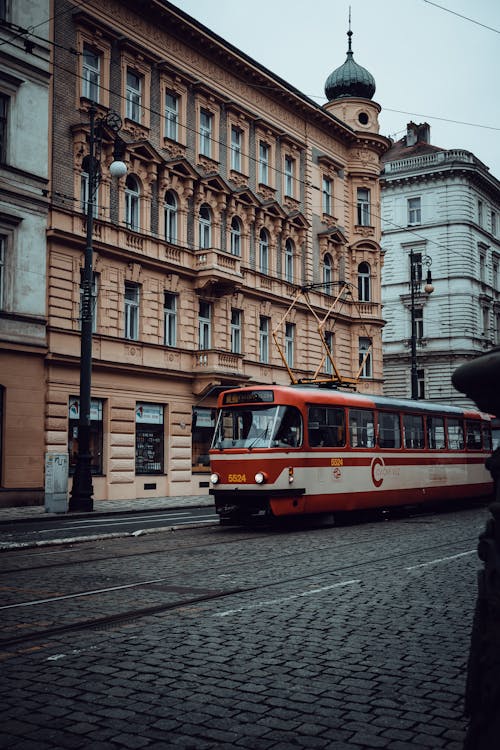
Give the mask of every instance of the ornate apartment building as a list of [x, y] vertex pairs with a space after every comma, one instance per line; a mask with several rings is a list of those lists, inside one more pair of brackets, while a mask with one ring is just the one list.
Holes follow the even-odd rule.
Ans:
[[[412, 337], [411, 318], [412, 307], [410, 258], [413, 258], [415, 330], [419, 397], [447, 403], [468, 404], [466, 397], [454, 389], [450, 378], [457, 366], [500, 343], [500, 183], [472, 153], [464, 150], [448, 150], [431, 145], [429, 125], [409, 123], [406, 136], [392, 146], [383, 158], [384, 168], [381, 176], [383, 248], [385, 254], [382, 293], [386, 323], [383, 333], [384, 363], [384, 390], [387, 395], [409, 397], [411, 392], [410, 346]], [[433, 291], [429, 294], [424, 291], [427, 270], [431, 271]]]
[[[98, 500], [208, 493], [208, 455], [218, 392], [230, 386], [249, 383], [286, 383], [315, 375], [358, 381], [358, 390], [382, 392], [380, 205], [380, 158], [391, 143], [378, 132], [379, 105], [372, 100], [375, 88], [373, 77], [353, 60], [350, 36], [347, 60], [329, 76], [325, 89], [328, 101], [321, 107], [166, 0], [138, 4], [130, 0], [54, 0], [50, 210], [47, 231], [47, 350], [44, 374], [45, 452], [69, 452], [71, 476], [78, 448], [82, 278], [89, 212], [92, 216], [92, 315], [91, 446], [94, 495]], [[109, 167], [115, 156], [126, 164], [127, 174], [112, 178]], [[99, 166], [99, 184], [94, 196], [89, 188], [92, 164]]]
[[[19, 0], [7, 2], [0, 3], [0, 504], [9, 505], [16, 503], [30, 504], [40, 501], [43, 476], [45, 441], [45, 358], [47, 353], [46, 326], [46, 232], [48, 205], [48, 121], [50, 70], [49, 21], [50, 15], [49, 0]], [[26, 33], [27, 26], [36, 30], [33, 34]]]

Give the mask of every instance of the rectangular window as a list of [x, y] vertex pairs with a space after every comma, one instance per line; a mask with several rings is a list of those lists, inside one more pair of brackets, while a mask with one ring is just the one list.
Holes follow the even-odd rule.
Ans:
[[269, 178], [269, 157], [270, 149], [269, 145], [262, 141], [259, 141], [259, 183], [264, 184], [268, 184]]
[[[98, 289], [98, 275], [94, 271], [92, 276], [91, 299], [92, 328], [94, 334], [97, 330], [97, 311]], [[80, 303], [80, 328], [83, 315], [83, 290], [82, 286], [83, 282], [83, 269], [81, 269]]]
[[323, 176], [322, 183], [322, 212], [328, 215], [332, 215], [332, 180]]
[[[103, 401], [100, 399], [91, 399], [90, 422], [90, 462], [91, 472], [94, 476], [103, 474]], [[78, 433], [80, 414], [80, 404], [79, 397], [72, 396], [69, 400], [68, 427], [69, 474], [74, 476], [78, 455]]]
[[164, 470], [164, 406], [159, 404], [136, 402], [135, 467], [135, 473], [139, 475], [156, 474], [162, 474]]
[[370, 190], [365, 188], [357, 188], [357, 224], [361, 226], [370, 226], [371, 221], [370, 208]]
[[423, 312], [423, 308], [415, 308], [414, 311], [415, 333], [417, 339], [419, 340], [423, 338], [424, 334]]
[[344, 409], [335, 407], [322, 407], [310, 406], [308, 413], [308, 421], [309, 443], [311, 447], [344, 447], [346, 443], [345, 415]]
[[289, 156], [285, 156], [284, 165], [284, 195], [294, 197], [294, 182], [295, 162], [293, 158]]
[[177, 323], [177, 295], [165, 291], [164, 298], [164, 345], [171, 347], [176, 347]]
[[477, 218], [479, 226], [483, 226], [483, 203], [480, 199], [477, 202]]
[[100, 72], [100, 66], [101, 62], [100, 57], [90, 46], [84, 44], [83, 51], [82, 76], [82, 96], [97, 103], [99, 102]]
[[289, 323], [285, 323], [285, 355], [286, 361], [289, 367], [294, 366], [294, 359], [295, 337], [295, 324]]
[[8, 115], [9, 97], [3, 94], [0, 94], [0, 164], [5, 164], [7, 161], [7, 145], [8, 123]]
[[378, 419], [378, 443], [380, 448], [401, 448], [401, 438], [399, 414], [390, 412], [379, 412]]
[[483, 283], [487, 282], [486, 281], [486, 257], [484, 252], [480, 252], [479, 255], [479, 263], [480, 281]]
[[445, 440], [445, 433], [444, 420], [442, 417], [434, 416], [428, 416], [426, 420], [427, 424], [427, 437], [428, 447], [431, 449], [444, 449], [446, 445]]
[[211, 113], [205, 110], [200, 110], [200, 154], [211, 158], [212, 154], [212, 138], [213, 116]]
[[179, 97], [175, 94], [167, 91], [165, 95], [165, 137], [176, 142], [178, 139], [179, 102]]
[[334, 346], [334, 334], [330, 331], [325, 331], [324, 336], [326, 347], [331, 356], [331, 359], [325, 352], [325, 359], [324, 370], [328, 375], [332, 375], [334, 371], [332, 362], [333, 358]]
[[192, 462], [193, 472], [208, 472], [210, 467], [209, 451], [214, 432], [215, 422], [215, 410], [203, 407], [195, 407], [192, 411]]
[[371, 348], [372, 344], [371, 339], [363, 337], [359, 337], [359, 352], [358, 356], [359, 370], [359, 376], [363, 378], [372, 378], [372, 359]]
[[495, 237], [497, 234], [497, 216], [496, 212], [492, 210], [491, 213], [491, 232]]
[[242, 312], [239, 310], [233, 309], [231, 313], [231, 352], [233, 353], [240, 354], [242, 350]]
[[240, 129], [235, 126], [231, 126], [231, 169], [235, 171], [241, 172], [241, 163], [242, 141], [242, 133]]
[[451, 450], [464, 450], [464, 430], [462, 421], [458, 419], [448, 418], [447, 421], [447, 430], [448, 448]]
[[417, 369], [417, 391], [419, 399], [425, 399], [425, 373], [424, 369]]
[[355, 448], [357, 447], [362, 448], [373, 447], [375, 435], [374, 424], [374, 414], [372, 410], [358, 409], [349, 409], [349, 438], [351, 447]]
[[403, 414], [403, 423], [404, 445], [405, 448], [415, 449], [424, 448], [425, 444], [424, 432], [423, 417], [419, 415], [407, 414]]
[[468, 449], [475, 450], [482, 450], [482, 443], [481, 422], [479, 421], [466, 420], [465, 424], [466, 428], [466, 445]]
[[131, 69], [127, 69], [126, 88], [126, 117], [129, 119], [139, 123], [141, 122], [142, 92], [142, 78]]
[[421, 225], [421, 198], [419, 197], [408, 199], [408, 225]]
[[207, 350], [211, 348], [211, 304], [200, 300], [199, 307], [199, 350]]
[[6, 259], [6, 237], [0, 235], [0, 310], [3, 310], [4, 298], [5, 269]]
[[269, 362], [269, 318], [261, 316], [259, 323], [259, 360], [261, 363], [268, 364]]
[[[94, 195], [90, 197], [90, 175], [86, 172], [82, 172], [80, 184], [81, 186], [81, 212], [87, 215], [90, 207], [94, 218], [98, 218], [98, 184], [94, 180]], [[91, 202], [92, 206], [89, 205]]]
[[131, 282], [125, 282], [125, 339], [137, 340], [139, 336], [139, 300], [140, 298], [139, 285]]

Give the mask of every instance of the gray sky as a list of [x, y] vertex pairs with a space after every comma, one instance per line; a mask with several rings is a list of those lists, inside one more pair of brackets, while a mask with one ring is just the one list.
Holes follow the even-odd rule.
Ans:
[[354, 59], [373, 74], [377, 87], [374, 98], [383, 108], [380, 116], [381, 134], [401, 139], [408, 121], [431, 123], [431, 143], [444, 148], [461, 148], [472, 152], [488, 166], [495, 177], [500, 180], [500, 3], [496, 0], [419, 0], [290, 0], [171, 0], [174, 4], [321, 105], [325, 102], [324, 84], [329, 74], [344, 62], [346, 55], [349, 5], [351, 5]]

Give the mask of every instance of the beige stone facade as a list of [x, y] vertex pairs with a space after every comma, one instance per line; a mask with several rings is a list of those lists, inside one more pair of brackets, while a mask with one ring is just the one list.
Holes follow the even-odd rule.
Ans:
[[104, 128], [100, 156], [102, 172], [94, 213], [94, 312], [92, 398], [94, 490], [98, 500], [208, 493], [208, 453], [217, 394], [229, 385], [291, 381], [279, 348], [296, 380], [332, 370], [318, 334], [318, 322], [328, 316], [322, 328], [339, 374], [353, 379], [364, 364], [358, 390], [382, 392], [380, 211], [379, 160], [388, 142], [378, 134], [378, 104], [361, 100], [343, 101], [343, 123], [333, 102], [322, 109], [171, 5], [159, 0], [137, 14], [135, 3], [106, 0], [81, 4], [55, 0], [51, 209], [48, 230], [48, 343], [45, 420], [46, 450], [74, 454], [77, 444], [80, 337], [80, 282], [86, 227], [86, 167], [91, 99], [97, 102], [97, 118], [113, 110], [121, 116], [127, 175], [117, 181], [107, 170], [113, 158], [113, 133]]

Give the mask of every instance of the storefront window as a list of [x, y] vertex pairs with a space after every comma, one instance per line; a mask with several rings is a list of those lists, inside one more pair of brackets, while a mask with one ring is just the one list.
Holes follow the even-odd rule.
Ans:
[[[91, 399], [90, 447], [91, 461], [91, 473], [95, 475], [99, 475], [103, 474], [103, 400], [99, 399]], [[80, 414], [80, 406], [79, 397], [70, 397], [69, 404], [69, 425], [68, 440], [69, 462], [69, 474], [74, 475], [78, 454], [78, 429]]]
[[194, 471], [209, 471], [209, 456], [208, 452], [211, 444], [215, 425], [215, 410], [208, 408], [198, 408], [193, 408], [192, 429], [192, 463]]
[[164, 474], [164, 405], [138, 402], [136, 406], [136, 474]]

